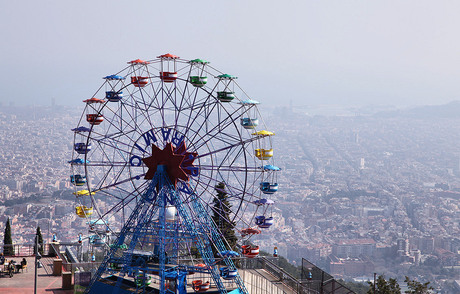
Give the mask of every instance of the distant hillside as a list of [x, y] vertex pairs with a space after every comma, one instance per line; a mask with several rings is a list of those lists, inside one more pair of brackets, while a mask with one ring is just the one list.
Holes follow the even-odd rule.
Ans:
[[420, 118], [424, 119], [429, 118], [460, 118], [460, 101], [453, 101], [447, 104], [441, 105], [420, 106], [401, 110], [384, 111], [376, 113], [374, 116], [381, 117], [401, 117]]
[[58, 106], [50, 107], [52, 106], [6, 106], [0, 107], [0, 117], [4, 116], [7, 117], [14, 116], [15, 119], [29, 121], [42, 119], [52, 117], [57, 115], [61, 116], [66, 113], [70, 115], [75, 116], [81, 113], [81, 110], [74, 107], [66, 106]]

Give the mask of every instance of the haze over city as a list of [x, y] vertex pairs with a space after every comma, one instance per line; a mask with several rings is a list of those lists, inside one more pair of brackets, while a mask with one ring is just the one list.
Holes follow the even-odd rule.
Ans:
[[[298, 267], [303, 258], [318, 265], [338, 279], [357, 282], [366, 280], [376, 273], [403, 280], [405, 274], [433, 285], [438, 293], [455, 293], [460, 287], [460, 103], [458, 78], [460, 74], [460, 41], [458, 37], [460, 2], [452, 1], [279, 1], [178, 1], [157, 3], [153, 1], [27, 1], [3, 1], [0, 6], [1, 45], [0, 148], [0, 237], [10, 220], [15, 244], [28, 244], [34, 239], [37, 226], [41, 226], [46, 243], [57, 236], [61, 242], [78, 243], [77, 238], [89, 234], [87, 216], [75, 209], [86, 207], [85, 197], [75, 198], [77, 175], [91, 189], [100, 184], [95, 208], [108, 212], [118, 205], [118, 197], [105, 197], [112, 186], [125, 184], [135, 192], [137, 183], [145, 184], [144, 169], [156, 169], [155, 161], [148, 166], [140, 162], [164, 144], [175, 144], [174, 153], [182, 147], [189, 161], [186, 167], [181, 162], [174, 168], [202, 172], [192, 164], [199, 156], [203, 172], [215, 162], [205, 156], [241, 146], [256, 164], [248, 169], [238, 163], [239, 151], [228, 165], [219, 164], [233, 172], [248, 170], [262, 172], [269, 161], [280, 167], [282, 171], [269, 179], [281, 187], [274, 193], [263, 193], [261, 182], [269, 178], [254, 178], [249, 195], [274, 199], [274, 205], [262, 212], [273, 221], [260, 235], [251, 236], [251, 241], [274, 258], [282, 257]], [[164, 53], [174, 54], [186, 60], [201, 59], [182, 63], [178, 79], [160, 75], [148, 78], [137, 75], [137, 70], [176, 62], [175, 56]], [[113, 164], [118, 152], [124, 156], [113, 185], [108, 177], [87, 173], [88, 158], [101, 166]], [[222, 137], [219, 148], [201, 153], [189, 146], [201, 146], [185, 135], [187, 145], [179, 145], [188, 127], [197, 133], [193, 138]], [[240, 210], [237, 248], [243, 246], [245, 220], [252, 225], [259, 208], [246, 199], [249, 208]], [[192, 81], [195, 65], [212, 67], [208, 82]], [[240, 85], [235, 92], [222, 92], [220, 73], [232, 74], [222, 79]], [[232, 174], [226, 179], [207, 182], [211, 197], [215, 197], [215, 183], [231, 186]], [[123, 218], [114, 213], [109, 220], [118, 231], [125, 224]], [[267, 134], [252, 134], [259, 120]], [[118, 134], [133, 136], [119, 146]], [[98, 154], [113, 154], [108, 160], [96, 161]], [[89, 261], [92, 257], [89, 250], [82, 255], [81, 261]], [[228, 126], [234, 127], [238, 136], [225, 133]], [[160, 100], [166, 92], [164, 104], [144, 102]], [[107, 244], [111, 242], [108, 229], [104, 228]], [[124, 76], [106, 77], [127, 70]], [[174, 124], [165, 123], [175, 115]], [[94, 245], [85, 236], [88, 248]], [[122, 179], [129, 168], [129, 179]], [[159, 155], [165, 165], [167, 156]], [[142, 60], [157, 60], [148, 64]], [[99, 144], [111, 140], [114, 144]]]
[[203, 58], [221, 70], [239, 77], [238, 81], [249, 95], [268, 105], [287, 105], [290, 100], [295, 105], [390, 105], [403, 106], [446, 103], [458, 99], [458, 78], [460, 71], [460, 42], [458, 36], [460, 2], [454, 1], [243, 1], [182, 1], [166, 2], [138, 1], [134, 3], [123, 1], [74, 1], [1, 1], [0, 24], [2, 28], [0, 55], [2, 88], [1, 103], [20, 105], [50, 105], [52, 97], [60, 105], [76, 105], [93, 94], [102, 81], [102, 77], [120, 70], [130, 60], [155, 58], [158, 54], [172, 53], [186, 59]]

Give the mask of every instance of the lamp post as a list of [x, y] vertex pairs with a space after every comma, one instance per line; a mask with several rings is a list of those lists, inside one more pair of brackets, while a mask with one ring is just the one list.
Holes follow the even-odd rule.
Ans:
[[35, 239], [35, 257], [34, 268], [35, 272], [34, 281], [34, 294], [38, 293], [37, 292], [37, 289], [38, 267], [39, 260], [41, 259], [41, 256], [38, 250], [38, 237], [36, 234]]
[[373, 293], [375, 294], [376, 292], [376, 273], [374, 273], [374, 278], [373, 289]]

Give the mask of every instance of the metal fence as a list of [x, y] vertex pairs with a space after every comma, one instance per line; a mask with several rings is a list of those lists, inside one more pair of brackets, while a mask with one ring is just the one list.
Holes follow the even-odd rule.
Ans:
[[260, 257], [252, 259], [246, 259], [242, 260], [241, 267], [245, 269], [262, 269], [266, 271], [272, 275], [276, 279], [276, 283], [281, 283], [285, 285], [291, 289], [295, 292], [301, 294], [317, 294], [321, 293], [314, 289], [309, 287], [311, 285], [303, 283], [297, 279], [280, 267], [273, 261], [268, 258], [264, 257]]
[[[239, 266], [244, 269], [262, 269], [268, 272], [276, 279], [276, 283], [282, 283], [298, 294], [354, 294], [354, 292], [343, 285], [336, 280], [332, 276], [302, 257], [301, 280], [297, 279], [276, 264], [271, 258], [263, 257], [258, 257], [251, 259], [243, 259], [238, 262]], [[77, 271], [94, 272], [100, 264], [95, 262], [72, 263], [67, 257], [71, 252], [62, 252], [60, 247], [76, 245], [74, 243], [64, 244], [52, 244], [47, 243], [43, 245], [43, 255], [48, 256], [58, 256], [63, 261], [63, 267], [65, 271], [73, 272]], [[10, 257], [14, 256], [18, 257], [29, 256], [34, 256], [34, 244], [30, 243], [23, 243], [25, 244], [0, 245], [4, 255]], [[12, 252], [14, 254], [6, 254]]]
[[336, 280], [328, 273], [319, 268], [314, 264], [303, 258], [302, 257], [301, 279], [297, 279], [278, 266], [273, 258], [261, 257], [251, 259], [244, 259], [241, 263], [241, 267], [247, 269], [262, 269], [266, 271], [276, 278], [276, 283], [282, 283], [287, 286], [295, 292], [299, 294], [353, 294], [355, 293]]
[[[31, 243], [24, 243], [20, 244], [11, 244], [13, 245], [8, 244], [0, 245], [1, 247], [1, 251], [4, 256], [15, 256], [19, 257], [34, 256], [35, 254], [34, 250], [35, 248], [35, 244]], [[43, 244], [43, 254], [48, 256], [51, 252], [50, 251], [50, 244]], [[41, 245], [39, 245], [40, 249]]]
[[321, 294], [351, 294], [356, 293], [349, 289], [339, 282], [335, 280], [333, 276], [326, 272], [321, 269], [306, 259], [302, 258], [302, 263], [301, 280], [304, 285], [308, 288], [317, 292]]

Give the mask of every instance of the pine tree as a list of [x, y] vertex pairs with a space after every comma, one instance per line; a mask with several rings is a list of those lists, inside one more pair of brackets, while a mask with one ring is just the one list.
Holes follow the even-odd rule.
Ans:
[[407, 276], [405, 276], [405, 282], [407, 283], [409, 290], [406, 290], [405, 293], [412, 294], [426, 294], [432, 292], [429, 290], [433, 290], [433, 289], [430, 285], [429, 287], [430, 282], [421, 283], [417, 281], [413, 280], [412, 280]]
[[370, 294], [401, 294], [401, 290], [399, 285], [396, 279], [391, 278], [387, 281], [384, 276], [385, 275], [379, 275], [376, 281], [375, 286], [375, 293], [374, 291], [374, 287], [373, 283], [369, 282], [367, 282], [369, 285], [369, 289], [367, 293]]
[[36, 235], [34, 241], [34, 254], [36, 251], [35, 246], [37, 238], [38, 238], [38, 245], [39, 243], [38, 250], [38, 254], [39, 252], [42, 256], [44, 252], [44, 248], [43, 239], [40, 227], [38, 226], [36, 231]]
[[5, 256], [13, 256], [14, 254], [14, 247], [11, 245], [13, 245], [11, 229], [9, 217], [7, 220], [5, 229], [4, 234], [4, 247], [3, 252]]
[[237, 238], [234, 230], [235, 224], [231, 219], [230, 215], [232, 211], [230, 201], [229, 203], [227, 193], [225, 190], [225, 185], [222, 181], [215, 186], [215, 190], [217, 193], [213, 200], [213, 214], [212, 218], [215, 223], [225, 239], [226, 239], [230, 247], [229, 249], [233, 249], [236, 245], [238, 238]]

